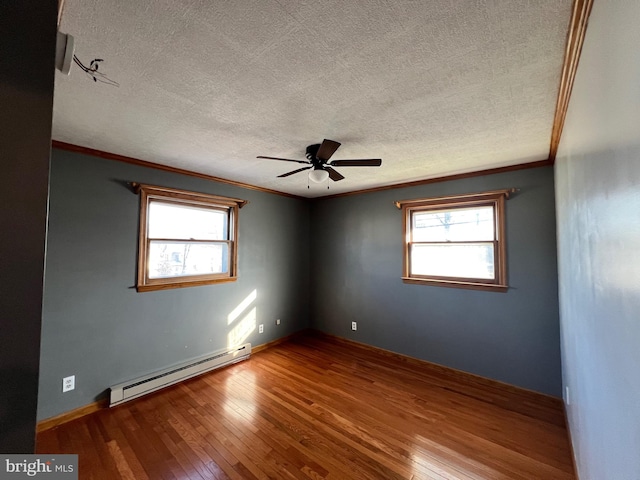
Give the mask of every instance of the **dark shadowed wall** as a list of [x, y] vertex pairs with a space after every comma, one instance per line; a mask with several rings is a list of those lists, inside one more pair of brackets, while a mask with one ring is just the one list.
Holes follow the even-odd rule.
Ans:
[[[311, 267], [313, 276], [312, 299], [313, 326], [325, 332], [559, 397], [561, 390], [553, 171], [550, 166], [407, 188], [314, 201], [312, 208], [313, 257]], [[401, 282], [403, 249], [401, 212], [393, 205], [393, 201], [518, 187], [520, 191], [507, 201], [506, 215], [509, 292], [502, 293], [408, 284]], [[358, 331], [351, 332], [351, 321], [358, 321]]]
[[[308, 279], [309, 207], [306, 201], [60, 150], [53, 150], [51, 172], [50, 213], [42, 336], [42, 353], [38, 417], [42, 419], [91, 403], [105, 393], [110, 386], [195, 357], [227, 347], [229, 336], [244, 318], [251, 324], [251, 311], [255, 308], [256, 324], [264, 323], [264, 335], [255, 330], [245, 339], [256, 346], [308, 327]], [[250, 203], [239, 211], [239, 279], [232, 283], [140, 293], [135, 291], [139, 198], [125, 184], [132, 181], [246, 199]], [[228, 324], [228, 315], [255, 290], [255, 298], [233, 324]], [[61, 390], [62, 377], [76, 374], [76, 390], [63, 394]], [[274, 325], [279, 317], [281, 325]]]
[[54, 70], [57, 10], [57, 1], [3, 0], [0, 4], [0, 162], [2, 166], [2, 187], [0, 191], [0, 251], [3, 259], [0, 268], [0, 453], [32, 453], [35, 447], [35, 436], [44, 263], [45, 253], [49, 162], [54, 82]]

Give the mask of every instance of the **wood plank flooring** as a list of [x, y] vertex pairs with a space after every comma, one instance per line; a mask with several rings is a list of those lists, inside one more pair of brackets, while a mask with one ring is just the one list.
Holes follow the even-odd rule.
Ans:
[[253, 355], [249, 360], [188, 381], [115, 408], [97, 412], [37, 434], [37, 453], [78, 453], [80, 479], [343, 479], [575, 479], [561, 401], [367, 347], [325, 336], [305, 335]]

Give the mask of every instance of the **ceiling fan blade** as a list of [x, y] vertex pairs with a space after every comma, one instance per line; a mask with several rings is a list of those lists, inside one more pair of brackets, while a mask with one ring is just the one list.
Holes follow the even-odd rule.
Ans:
[[289, 176], [302, 171], [307, 170], [312, 168], [312, 166], [308, 166], [310, 167], [305, 167], [289, 172], [278, 176], [278, 178], [281, 178]]
[[352, 160], [335, 160], [330, 163], [330, 165], [335, 167], [358, 166], [380, 166], [383, 160], [379, 159], [354, 159]]
[[325, 170], [329, 173], [329, 177], [334, 181], [338, 181], [344, 179], [345, 177], [331, 167], [325, 167]]
[[329, 159], [341, 145], [341, 143], [332, 140], [324, 139], [316, 155], [317, 158], [325, 162], [327, 162]]
[[305, 164], [309, 164], [312, 162], [307, 161], [288, 159], [280, 158], [276, 157], [262, 156], [258, 156], [255, 158], [263, 159], [267, 159], [283, 161], [293, 162]]

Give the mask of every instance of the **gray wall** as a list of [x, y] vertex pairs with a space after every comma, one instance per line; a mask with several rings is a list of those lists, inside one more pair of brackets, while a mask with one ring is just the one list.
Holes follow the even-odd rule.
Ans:
[[[553, 168], [546, 167], [414, 187], [314, 201], [312, 231], [314, 257], [312, 261], [313, 283], [313, 326], [325, 332], [556, 396], [561, 393], [553, 175]], [[502, 293], [408, 284], [402, 283], [402, 214], [392, 203], [399, 200], [484, 191], [511, 187], [521, 188], [520, 192], [507, 201], [507, 243], [509, 292]], [[351, 321], [358, 321], [358, 332], [350, 331]]]
[[640, 479], [640, 58], [638, 47], [640, 43], [640, 3], [636, 0], [596, 0], [593, 7], [556, 163], [556, 181], [563, 372], [564, 383], [569, 389], [568, 419], [580, 478], [599, 480]]
[[[265, 333], [253, 332], [247, 340], [256, 346], [308, 327], [308, 280], [309, 206], [305, 201], [161, 171], [54, 149], [51, 170], [50, 211], [43, 320], [38, 418], [42, 419], [88, 404], [100, 397], [112, 385], [227, 346], [227, 337], [233, 325], [227, 325], [227, 315], [255, 289], [257, 323], [264, 323]], [[141, 293], [135, 291], [139, 199], [124, 183], [133, 181], [247, 199], [250, 203], [239, 211], [239, 279], [232, 283]], [[76, 374], [76, 390], [66, 393], [61, 392], [61, 378]], [[274, 325], [277, 318], [283, 320], [280, 326]]]
[[53, 97], [57, 1], [45, 1], [3, 0], [0, 4], [0, 162], [2, 166], [2, 187], [0, 191], [0, 250], [2, 257], [0, 272], [0, 453], [28, 453], [34, 451], [38, 378], [40, 336], [46, 231], [49, 162]]

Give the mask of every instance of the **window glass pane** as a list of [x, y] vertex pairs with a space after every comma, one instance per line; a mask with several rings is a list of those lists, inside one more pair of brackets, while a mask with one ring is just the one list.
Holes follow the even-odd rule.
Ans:
[[412, 245], [411, 257], [410, 274], [416, 275], [452, 277], [487, 279], [494, 279], [494, 248], [492, 243], [484, 244], [438, 244], [434, 245], [428, 244]]
[[481, 207], [448, 209], [436, 211], [414, 212], [412, 216], [412, 241], [430, 241], [434, 242], [455, 241], [494, 241], [494, 222], [492, 206], [483, 206]]
[[149, 227], [148, 238], [174, 239], [226, 240], [227, 232], [226, 224], [228, 215], [226, 211], [200, 207], [167, 203], [156, 201], [150, 201], [148, 216]]
[[151, 241], [149, 248], [148, 274], [150, 279], [158, 278], [225, 273], [229, 273], [229, 249], [227, 243], [206, 243], [172, 242]]

